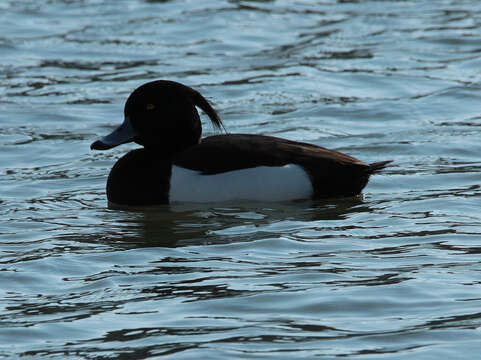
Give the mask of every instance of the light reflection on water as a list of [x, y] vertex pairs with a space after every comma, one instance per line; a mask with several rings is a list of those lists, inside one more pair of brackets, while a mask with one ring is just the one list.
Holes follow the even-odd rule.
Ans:
[[[481, 6], [475, 1], [453, 2], [405, 1], [369, 2], [199, 1], [167, 1], [5, 2], [0, 5], [0, 255], [1, 308], [0, 315], [0, 356], [31, 358], [220, 358], [311, 358], [316, 357], [454, 359], [479, 352], [480, 302], [480, 183], [479, 46]], [[155, 78], [167, 78], [194, 86], [216, 105], [230, 132], [262, 133], [315, 143], [351, 154], [368, 162], [394, 158], [394, 165], [372, 179], [361, 198], [280, 203], [176, 204], [143, 211], [108, 210], [104, 190], [107, 173], [117, 158], [133, 146], [124, 146], [105, 153], [89, 152], [89, 143], [121, 122], [123, 102], [133, 88]]]

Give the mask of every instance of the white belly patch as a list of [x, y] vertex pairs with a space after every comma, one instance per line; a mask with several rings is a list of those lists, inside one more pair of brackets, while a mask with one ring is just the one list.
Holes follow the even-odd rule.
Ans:
[[306, 172], [298, 165], [289, 164], [281, 167], [274, 167], [264, 166], [227, 172], [214, 175], [202, 175], [198, 172], [173, 165], [169, 197], [170, 202], [218, 202], [240, 200], [275, 201], [284, 201], [309, 198], [313, 194], [312, 184]]

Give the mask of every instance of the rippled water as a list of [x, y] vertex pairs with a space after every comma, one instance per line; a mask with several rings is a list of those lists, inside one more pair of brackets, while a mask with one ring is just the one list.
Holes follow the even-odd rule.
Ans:
[[[0, 358], [125, 359], [163, 358], [182, 359], [298, 359], [343, 357], [365, 359], [454, 359], [479, 358], [481, 319], [481, 189], [481, 3], [475, 0], [457, 1], [408, 0], [404, 1], [139, 1], [88, 0], [82, 1], [9, 1], [0, 2], [0, 305]], [[310, 142], [345, 152], [369, 162], [393, 158], [395, 165], [373, 178], [361, 198], [317, 202], [269, 203], [182, 204], [141, 212], [107, 210], [104, 187], [110, 167], [131, 145], [104, 152], [90, 152], [89, 143], [120, 124], [125, 97], [138, 85], [157, 78], [176, 80], [194, 87], [212, 101], [231, 132], [261, 133]]]

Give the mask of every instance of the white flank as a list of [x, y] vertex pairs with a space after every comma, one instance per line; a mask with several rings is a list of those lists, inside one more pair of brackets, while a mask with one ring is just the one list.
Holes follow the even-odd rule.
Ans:
[[172, 169], [170, 193], [170, 202], [218, 202], [238, 200], [277, 201], [284, 201], [309, 198], [313, 194], [312, 184], [306, 172], [298, 165], [289, 164], [281, 167], [275, 167], [263, 166], [254, 168], [238, 170], [214, 175], [202, 175], [198, 172], [175, 166]]

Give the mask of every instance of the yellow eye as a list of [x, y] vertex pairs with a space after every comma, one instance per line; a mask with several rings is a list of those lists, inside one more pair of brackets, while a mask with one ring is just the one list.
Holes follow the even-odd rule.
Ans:
[[150, 103], [146, 105], [146, 110], [150, 110], [149, 111], [154, 109], [155, 107], [155, 105], [151, 103]]

